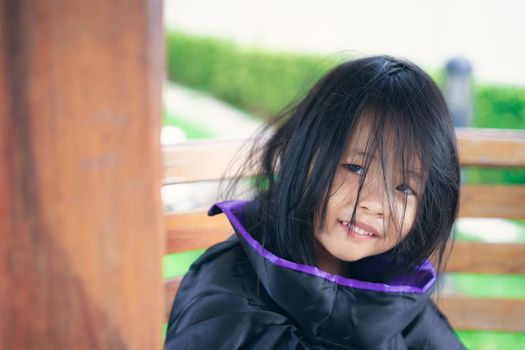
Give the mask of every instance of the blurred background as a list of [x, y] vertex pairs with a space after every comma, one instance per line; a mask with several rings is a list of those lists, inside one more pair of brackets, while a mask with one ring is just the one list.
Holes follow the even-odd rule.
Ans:
[[[167, 79], [164, 96], [165, 115], [162, 142], [166, 145], [199, 139], [222, 138], [246, 138], [253, 134], [260, 124], [299, 97], [329, 68], [345, 60], [370, 54], [388, 54], [409, 59], [427, 71], [443, 90], [457, 127], [525, 129], [525, 55], [523, 15], [525, 3], [518, 0], [487, 1], [415, 0], [385, 1], [326, 0], [322, 2], [291, 0], [224, 0], [219, 2], [210, 0], [165, 0], [165, 11]], [[447, 277], [446, 288], [454, 288], [468, 295], [525, 298], [525, 279], [521, 276], [481, 276], [458, 275]], [[457, 223], [457, 239], [505, 242], [525, 242], [525, 222], [520, 220], [474, 219], [464, 218]], [[163, 187], [163, 198], [166, 210], [179, 211], [210, 205], [217, 197], [217, 184], [198, 183], [191, 185], [176, 185]], [[474, 349], [525, 349], [525, 335], [493, 332], [474, 332], [460, 331], [459, 335], [468, 347]], [[470, 183], [525, 183], [525, 171], [521, 169], [471, 169], [463, 172], [464, 181]], [[181, 275], [202, 251], [172, 254], [165, 258], [166, 277]]]

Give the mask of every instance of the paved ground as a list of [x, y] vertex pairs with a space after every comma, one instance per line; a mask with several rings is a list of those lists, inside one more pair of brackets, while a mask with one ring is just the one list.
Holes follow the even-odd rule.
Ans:
[[177, 84], [171, 83], [167, 83], [165, 90], [164, 97], [165, 108], [170, 111], [174, 112], [178, 117], [187, 123], [197, 125], [202, 128], [206, 128], [215, 138], [243, 138], [248, 137], [254, 133], [261, 123], [260, 121], [249, 115], [213, 97]]

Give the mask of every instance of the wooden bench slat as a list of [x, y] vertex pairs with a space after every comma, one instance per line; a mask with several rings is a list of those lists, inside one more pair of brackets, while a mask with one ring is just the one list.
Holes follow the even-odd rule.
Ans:
[[525, 186], [486, 185], [466, 185], [462, 187], [461, 198], [459, 217], [476, 217], [499, 218], [518, 219], [525, 218]]
[[[489, 298], [474, 298], [461, 296], [442, 294], [438, 300], [438, 305], [444, 314], [446, 314], [453, 327], [457, 329], [476, 330], [496, 330], [510, 332], [525, 332], [525, 300], [515, 299]], [[174, 298], [183, 277], [179, 277], [170, 279], [165, 282], [165, 319], [168, 320]]]
[[165, 280], [164, 285], [164, 290], [165, 320], [168, 321], [169, 317], [175, 296], [177, 292], [182, 279], [182, 275], [178, 277], [172, 278]]
[[497, 129], [456, 128], [461, 166], [468, 166], [497, 167], [525, 167], [525, 132], [521, 130]]
[[466, 241], [455, 241], [453, 250], [446, 268], [447, 272], [462, 272], [475, 273], [498, 274], [525, 274], [525, 244], [521, 243], [489, 243]]
[[175, 253], [189, 250], [204, 249], [224, 240], [234, 232], [230, 224], [225, 215], [208, 216], [206, 210], [177, 214], [171, 214], [165, 215], [165, 227], [167, 239], [166, 246], [166, 253]]
[[483, 330], [513, 332], [525, 332], [525, 300], [521, 299], [481, 298], [476, 298], [465, 296], [441, 295], [438, 301], [438, 305], [440, 309], [448, 318], [453, 328], [457, 329], [472, 330]]
[[244, 139], [242, 140], [229, 140], [197, 141], [187, 142], [176, 145], [166, 146], [163, 147], [164, 162], [164, 184], [181, 183], [221, 179], [234, 156], [238, 156], [241, 160], [247, 148], [241, 146], [248, 140]]

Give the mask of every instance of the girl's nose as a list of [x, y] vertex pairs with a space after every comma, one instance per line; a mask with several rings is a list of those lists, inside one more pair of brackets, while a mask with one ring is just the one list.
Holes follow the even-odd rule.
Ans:
[[384, 217], [387, 212], [387, 206], [386, 195], [384, 185], [378, 181], [374, 179], [370, 179], [367, 177], [361, 191], [359, 202], [358, 206], [369, 214], [381, 217]]
[[384, 214], [383, 205], [377, 201], [373, 200], [361, 200], [359, 206], [365, 211], [371, 215], [374, 215], [380, 217], [384, 217]]

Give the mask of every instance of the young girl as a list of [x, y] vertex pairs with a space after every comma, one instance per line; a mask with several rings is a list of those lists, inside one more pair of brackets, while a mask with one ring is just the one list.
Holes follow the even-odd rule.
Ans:
[[433, 254], [441, 268], [446, 245], [458, 210], [459, 186], [459, 169], [454, 130], [442, 95], [429, 76], [412, 63], [385, 56], [355, 59], [336, 67], [324, 76], [306, 96], [274, 123], [275, 131], [265, 144], [259, 159], [254, 198], [250, 201], [229, 201], [216, 204], [210, 210], [210, 215], [225, 213], [236, 233], [228, 240], [212, 247], [194, 263], [182, 282], [174, 303], [169, 323], [165, 349], [463, 349], [447, 321], [430, 299], [437, 275], [428, 259]]

